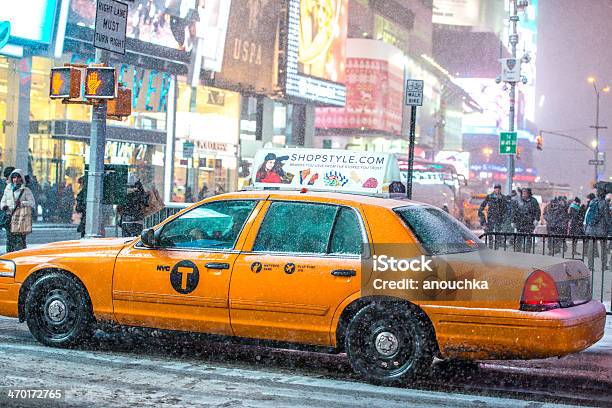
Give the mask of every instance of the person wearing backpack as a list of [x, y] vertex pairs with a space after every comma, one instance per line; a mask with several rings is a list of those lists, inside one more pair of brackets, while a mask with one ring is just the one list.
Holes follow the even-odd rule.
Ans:
[[[606, 194], [605, 190], [597, 188], [596, 197], [589, 202], [586, 211], [584, 224], [585, 226], [585, 235], [596, 237], [607, 237], [611, 222], [609, 207], [605, 198]], [[604, 240], [600, 240], [601, 244], [602, 264], [604, 270], [607, 269], [607, 242]], [[593, 254], [595, 257], [599, 256], [598, 251], [600, 245], [594, 245]]]

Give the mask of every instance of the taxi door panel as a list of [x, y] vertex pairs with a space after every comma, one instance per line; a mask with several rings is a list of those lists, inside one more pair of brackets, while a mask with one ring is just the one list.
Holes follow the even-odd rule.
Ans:
[[145, 248], [140, 242], [123, 250], [118, 256], [113, 277], [113, 301], [115, 315], [120, 324], [228, 335], [232, 334], [229, 317], [228, 295], [232, 269], [249, 230], [263, 204], [260, 200], [247, 199], [220, 200], [203, 204], [179, 215], [156, 230], [157, 248]]
[[225, 253], [148, 249], [131, 247], [122, 251], [117, 259], [114, 277], [113, 293], [114, 311], [119, 323], [127, 325], [150, 327], [173, 330], [195, 331], [222, 334], [232, 334], [229, 322], [228, 301], [227, 294], [232, 268], [238, 253]]
[[244, 244], [244, 251], [237, 257], [230, 286], [230, 310], [232, 327], [236, 336], [331, 346], [330, 332], [331, 322], [338, 306], [347, 298], [360, 290], [361, 264], [359, 253], [361, 243], [366, 241], [363, 222], [351, 230], [336, 235], [354, 238], [352, 248], [346, 254], [341, 245], [329, 245], [340, 241], [335, 238], [336, 225], [343, 224], [347, 214], [357, 225], [359, 217], [358, 212], [347, 207], [315, 203], [279, 201], [267, 201]]
[[330, 328], [333, 317], [339, 304], [352, 294], [360, 290], [360, 260], [338, 258], [244, 253], [238, 256], [234, 269], [230, 293], [232, 327], [237, 336], [322, 345], [331, 345]]

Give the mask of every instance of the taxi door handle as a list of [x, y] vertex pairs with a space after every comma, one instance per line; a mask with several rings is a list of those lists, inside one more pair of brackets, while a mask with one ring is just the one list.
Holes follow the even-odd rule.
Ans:
[[229, 269], [229, 264], [227, 263], [218, 263], [212, 262], [210, 263], [206, 263], [205, 266], [206, 268], [211, 269], [220, 269], [222, 270]]
[[339, 270], [334, 270], [330, 273], [334, 276], [349, 277], [356, 276], [356, 272], [355, 270], [341, 269], [337, 269]]

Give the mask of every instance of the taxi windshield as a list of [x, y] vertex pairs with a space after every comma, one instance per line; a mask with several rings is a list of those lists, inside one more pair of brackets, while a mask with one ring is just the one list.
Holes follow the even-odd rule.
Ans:
[[429, 254], [434, 255], [468, 252], [476, 251], [482, 247], [482, 241], [474, 234], [462, 224], [440, 209], [432, 207], [414, 206], [397, 208], [395, 211], [409, 227], [424, 248]]

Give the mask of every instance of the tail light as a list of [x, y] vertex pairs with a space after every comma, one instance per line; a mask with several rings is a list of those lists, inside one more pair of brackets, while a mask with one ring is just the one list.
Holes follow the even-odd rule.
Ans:
[[520, 309], [526, 311], [543, 311], [558, 308], [560, 307], [558, 290], [555, 281], [546, 272], [539, 270], [535, 270], [528, 278], [524, 286]]

